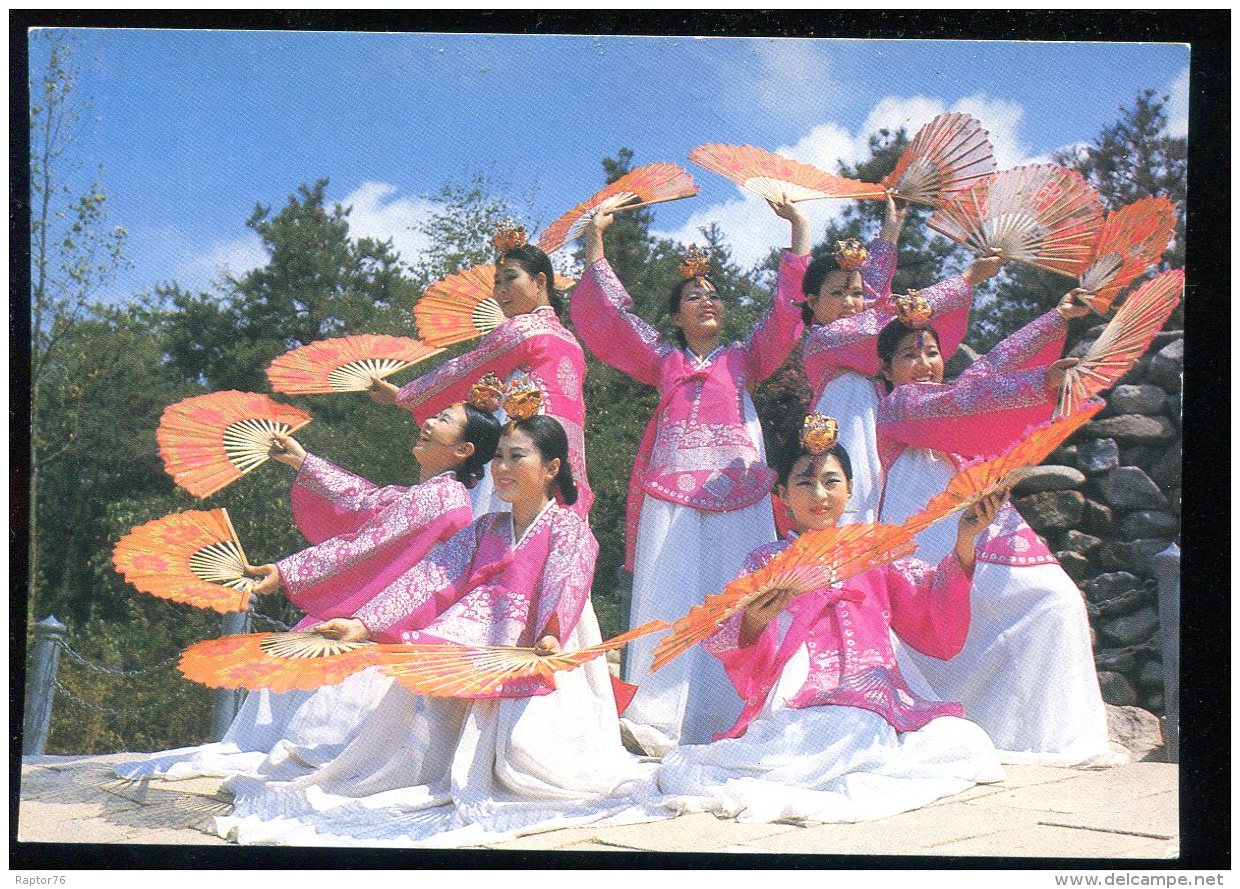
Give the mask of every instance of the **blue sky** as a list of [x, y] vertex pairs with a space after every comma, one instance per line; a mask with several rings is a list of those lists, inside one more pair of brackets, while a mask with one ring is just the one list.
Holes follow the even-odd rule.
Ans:
[[[130, 267], [103, 294], [115, 302], [164, 280], [201, 288], [224, 267], [237, 274], [262, 262], [263, 254], [244, 222], [257, 202], [280, 207], [299, 184], [328, 176], [330, 199], [353, 206], [353, 227], [358, 233], [393, 238], [407, 261], [426, 245], [411, 228], [442, 184], [486, 173], [529, 211], [528, 223], [547, 223], [603, 185], [600, 159], [627, 145], [639, 162], [672, 161], [688, 166], [703, 189], [697, 198], [656, 207], [655, 228], [688, 243], [704, 222], [720, 222], [739, 261], [755, 261], [786, 237], [786, 224], [726, 180], [687, 161], [688, 151], [705, 142], [754, 143], [834, 171], [836, 162], [864, 157], [867, 136], [880, 126], [917, 128], [942, 110], [968, 111], [990, 131], [1001, 167], [1045, 159], [1058, 147], [1089, 141], [1146, 87], [1171, 95], [1171, 133], [1186, 133], [1188, 46], [1166, 44], [470, 35], [317, 32], [112, 30], [74, 30], [82, 72], [77, 92], [93, 104], [78, 155], [88, 171], [102, 167], [113, 222], [128, 229]], [[816, 227], [842, 208], [830, 201], [807, 204]]]

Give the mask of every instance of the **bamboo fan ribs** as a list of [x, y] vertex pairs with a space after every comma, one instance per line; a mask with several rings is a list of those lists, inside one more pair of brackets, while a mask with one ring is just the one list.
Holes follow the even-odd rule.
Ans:
[[186, 399], [165, 409], [156, 432], [159, 451], [167, 471], [178, 485], [197, 497], [203, 498], [214, 494], [269, 460], [270, 442], [274, 434], [290, 434], [305, 426], [313, 418], [304, 411], [276, 402], [262, 394], [225, 391]]
[[707, 596], [705, 601], [673, 624], [672, 630], [655, 648], [652, 667], [655, 671], [715, 633], [730, 617], [773, 589], [789, 589], [800, 595], [833, 583], [838, 583], [904, 556], [912, 550], [912, 534], [903, 527], [883, 524], [854, 524], [806, 532], [762, 567], [729, 583], [721, 593]]
[[1180, 269], [1162, 273], [1129, 295], [1085, 356], [1066, 372], [1057, 410], [1058, 416], [1072, 413], [1082, 401], [1110, 387], [1138, 361], [1179, 303], [1184, 287], [1184, 271]]
[[1089, 263], [1080, 277], [1080, 286], [1088, 293], [1090, 305], [1099, 313], [1106, 312], [1117, 295], [1135, 279], [1159, 262], [1173, 235], [1177, 216], [1177, 205], [1167, 197], [1159, 196], [1140, 199], [1107, 215], [1098, 239], [1091, 252]]
[[363, 334], [314, 342], [293, 350], [275, 359], [265, 372], [274, 391], [292, 395], [363, 391], [369, 388], [372, 377], [383, 378], [442, 353], [443, 349], [426, 345], [413, 338], [382, 335]]
[[[485, 335], [504, 322], [505, 317], [499, 305], [493, 297], [495, 265], [485, 264], [470, 267], [432, 283], [414, 306], [413, 311], [418, 334], [423, 343], [436, 347], [447, 347]], [[554, 285], [556, 290], [562, 291], [572, 287], [576, 281], [556, 274]]]
[[370, 643], [348, 643], [336, 641], [307, 630], [282, 633], [262, 633], [228, 636], [196, 643], [185, 650], [179, 662], [179, 669], [186, 678], [213, 688], [267, 689], [279, 693], [296, 690], [308, 691], [339, 683], [353, 674], [379, 663], [381, 646]]
[[1039, 464], [1105, 406], [1100, 400], [1086, 403], [1069, 415], [1039, 425], [1027, 430], [1013, 447], [998, 457], [977, 461], [965, 467], [952, 478], [944, 491], [931, 499], [922, 511], [910, 517], [902, 526], [914, 535], [950, 515], [970, 508], [988, 496], [1007, 490], [1017, 484], [1028, 468]]
[[885, 200], [886, 190], [879, 185], [829, 174], [811, 165], [792, 160], [757, 147], [747, 145], [707, 144], [694, 148], [689, 154], [690, 159], [772, 202], [778, 202], [785, 197], [793, 202], [829, 198]]
[[626, 174], [568, 212], [547, 227], [538, 240], [539, 248], [549, 254], [581, 236], [593, 210], [604, 204], [614, 211], [623, 211], [653, 204], [696, 196], [699, 190], [692, 177], [685, 169], [673, 163], [656, 163], [637, 168]]
[[1084, 270], [1102, 222], [1101, 204], [1097, 194], [1078, 173], [1056, 165], [1042, 164], [1016, 168], [981, 178], [964, 190], [944, 195], [928, 223], [930, 228], [982, 256], [992, 255], [1077, 278]]
[[997, 167], [987, 132], [974, 117], [960, 113], [949, 113], [937, 116], [919, 130], [898, 160], [894, 170], [879, 183], [897, 198], [929, 206], [937, 206], [940, 196], [948, 192], [958, 191], [980, 177], [993, 173]]
[[552, 655], [538, 655], [533, 648], [472, 646], [445, 644], [416, 644], [385, 647], [383, 670], [413, 693], [427, 696], [465, 698], [485, 698], [501, 696], [534, 696], [547, 694], [555, 690], [555, 673], [574, 669], [608, 651], [619, 648], [633, 640], [668, 627], [663, 621], [652, 621], [613, 638], [579, 650]]
[[112, 559], [115, 570], [140, 591], [159, 597], [225, 613], [247, 609], [254, 581], [245, 575], [246, 558], [226, 510], [216, 509], [208, 511], [187, 511], [164, 517], [134, 528], [114, 546]]

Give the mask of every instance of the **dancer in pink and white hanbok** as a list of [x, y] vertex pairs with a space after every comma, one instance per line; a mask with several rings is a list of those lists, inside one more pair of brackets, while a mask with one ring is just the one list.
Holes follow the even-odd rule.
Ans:
[[[509, 682], [484, 700], [419, 697], [395, 683], [358, 729], [351, 743], [329, 762], [317, 765], [273, 756], [259, 771], [261, 777], [237, 777], [226, 783], [235, 795], [233, 814], [216, 820], [219, 833], [244, 844], [435, 846], [474, 845], [534, 830], [595, 821], [627, 809], [630, 802], [616, 790], [652, 770], [623, 749], [609, 673], [601, 657], [575, 670], [556, 673], [555, 691], [547, 693]], [[504, 434], [491, 469], [498, 492], [512, 504], [512, 511], [483, 515], [356, 612], [355, 618], [332, 620], [317, 629], [345, 640], [533, 647], [548, 653], [585, 647], [602, 641], [588, 598], [598, 546], [584, 520], [554, 500], [553, 492], [571, 506], [575, 493], [563, 429], [550, 417], [538, 416], [519, 421]]]
[[[721, 661], [747, 705], [734, 726], [710, 745], [681, 747], [666, 756], [656, 776], [661, 804], [676, 811], [708, 811], [751, 823], [801, 818], [827, 822], [873, 820], [913, 809], [976, 784], [1004, 779], [993, 745], [978, 726], [964, 719], [959, 703], [922, 699], [904, 682], [892, 648], [891, 633], [929, 656], [946, 660], [961, 650], [969, 629], [969, 580], [974, 561], [974, 536], [986, 526], [1001, 501], [993, 497], [960, 519], [954, 549], [935, 567], [916, 559], [902, 559], [858, 576], [802, 594], [774, 587], [728, 621], [703, 646]], [[851, 483], [847, 450], [814, 432], [781, 462], [778, 493], [800, 532], [836, 526], [849, 498]], [[791, 544], [781, 541], [760, 547], [747, 557], [741, 573], [756, 571]]]
[[[907, 651], [907, 667], [916, 666], [936, 695], [961, 700], [969, 717], [985, 728], [1006, 761], [1064, 766], [1102, 766], [1124, 761], [1108, 742], [1106, 716], [1095, 669], [1086, 610], [1081, 593], [1040, 539], [1011, 506], [1003, 507], [978, 547], [970, 636], [962, 653], [945, 664]], [[1074, 359], [1060, 360], [1069, 320], [1087, 311], [1068, 293], [1057, 307], [1010, 336], [948, 385], [942, 382], [942, 359], [933, 329], [916, 330], [896, 320], [879, 337], [878, 348], [883, 374], [895, 387], [878, 408], [879, 450], [887, 471], [881, 513], [883, 522], [902, 523], [942, 490], [966, 460], [1003, 454], [1032, 425], [1050, 420], [1063, 371]], [[928, 559], [941, 558], [951, 545], [940, 524], [918, 536], [919, 551]]]
[[[598, 359], [659, 390], [660, 399], [639, 448], [632, 475], [627, 508], [627, 566], [634, 572], [629, 625], [634, 627], [656, 619], [675, 620], [732, 578], [745, 552], [776, 537], [769, 497], [774, 475], [765, 463], [761, 427], [749, 393], [752, 387], [779, 369], [803, 329], [795, 303], [808, 257], [808, 228], [804, 213], [789, 201], [775, 208], [793, 227], [793, 248], [782, 255], [773, 306], [743, 343], [721, 343], [724, 304], [706, 276], [704, 255], [682, 264], [683, 280], [670, 295], [669, 312], [682, 340], [679, 348], [630, 311], [631, 300], [603, 254], [603, 233], [614, 217], [604, 209], [596, 213], [585, 233], [586, 270], [572, 295], [570, 308], [575, 328]], [[641, 639], [630, 644], [626, 657], [626, 679], [640, 688], [625, 713], [624, 727], [645, 751], [660, 755], [680, 743], [702, 743], [731, 723], [742, 705], [716, 660], [694, 650], [655, 674], [650, 669], [654, 644]]]

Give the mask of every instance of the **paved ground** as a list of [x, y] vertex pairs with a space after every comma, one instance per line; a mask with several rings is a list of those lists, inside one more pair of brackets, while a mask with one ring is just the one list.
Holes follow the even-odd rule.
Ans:
[[[1146, 859], [1176, 857], [1179, 845], [1177, 765], [1158, 762], [1142, 762], [1104, 771], [1078, 771], [1025, 766], [1007, 766], [1008, 779], [1001, 784], [981, 786], [925, 808], [877, 822], [857, 824], [742, 824], [701, 814], [656, 823], [607, 828], [580, 828], [551, 831], [485, 847], [510, 850], [696, 852], [1116, 858]], [[230, 809], [215, 779], [124, 781], [100, 763], [123, 761], [141, 754], [118, 754], [108, 757], [27, 757], [23, 760], [18, 838], [24, 842], [228, 845], [208, 832], [212, 817]]]

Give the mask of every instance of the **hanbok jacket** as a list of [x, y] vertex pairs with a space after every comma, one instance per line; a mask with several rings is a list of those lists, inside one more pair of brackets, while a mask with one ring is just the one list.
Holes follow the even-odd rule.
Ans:
[[469, 524], [472, 518], [468, 490], [448, 472], [416, 485], [379, 487], [312, 454], [307, 454], [290, 493], [295, 524], [314, 545], [277, 562], [287, 597], [315, 619], [347, 617], [425, 557], [435, 547]]
[[587, 516], [593, 499], [586, 471], [584, 432], [585, 412], [583, 388], [586, 371], [584, 355], [575, 336], [559, 322], [552, 307], [547, 306], [507, 319], [483, 338], [474, 350], [445, 362], [433, 371], [410, 382], [400, 389], [395, 402], [411, 412], [419, 424], [446, 407], [466, 399], [471, 386], [488, 371], [505, 380], [515, 374], [523, 374], [531, 380], [543, 395], [542, 412], [557, 419], [564, 428], [568, 440], [569, 461], [578, 490], [578, 499], [571, 509], [583, 517]]
[[[917, 730], [939, 716], [964, 716], [959, 703], [925, 700], [910, 690], [900, 673], [890, 639], [890, 629], [915, 649], [945, 660], [962, 650], [969, 630], [969, 579], [952, 553], [936, 567], [915, 559], [902, 559], [831, 586], [794, 598], [780, 616], [770, 622], [751, 645], [743, 647], [738, 642], [744, 611], [736, 612], [703, 646], [721, 660], [734, 686], [746, 703], [736, 724], [720, 738], [739, 738], [761, 710], [790, 660], [803, 644], [808, 650], [808, 676], [786, 706], [797, 708], [831, 705], [860, 707], [879, 714], [900, 732]], [[777, 541], [754, 550], [745, 561], [741, 574], [757, 570], [790, 545], [788, 541]]]
[[744, 423], [744, 398], [748, 390], [775, 372], [787, 357], [803, 330], [800, 312], [796, 304], [809, 257], [783, 252], [774, 304], [745, 341], [722, 347], [700, 360], [665, 340], [655, 329], [629, 311], [633, 302], [604, 257], [587, 268], [570, 301], [574, 327], [596, 357], [641, 382], [658, 388], [661, 396], [637, 453], [627, 503], [627, 566], [631, 569], [642, 495], [705, 511], [726, 512], [750, 506], [770, 495], [775, 475], [763, 461]]

